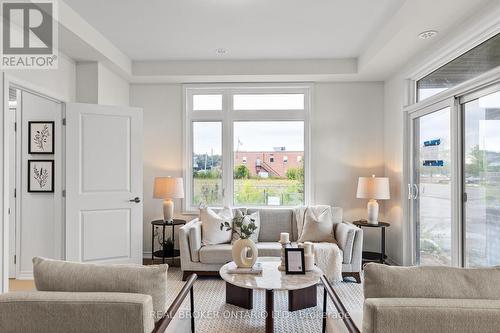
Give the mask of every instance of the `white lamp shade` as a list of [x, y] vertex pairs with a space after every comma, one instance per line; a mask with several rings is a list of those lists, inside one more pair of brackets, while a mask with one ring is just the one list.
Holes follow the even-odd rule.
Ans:
[[183, 180], [182, 178], [162, 177], [156, 177], [154, 184], [154, 192], [153, 197], [157, 199], [165, 199], [182, 198], [184, 197]]
[[359, 177], [358, 185], [357, 190], [357, 198], [366, 199], [374, 199], [379, 200], [390, 199], [390, 194], [389, 179], [386, 177], [377, 177], [373, 176], [371, 177]]

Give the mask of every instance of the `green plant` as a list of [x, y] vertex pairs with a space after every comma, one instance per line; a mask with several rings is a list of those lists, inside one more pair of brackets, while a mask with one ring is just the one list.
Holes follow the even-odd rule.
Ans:
[[239, 165], [235, 167], [234, 174], [234, 178], [237, 179], [248, 179], [250, 174], [250, 172], [247, 166], [243, 165]]
[[233, 224], [232, 228], [228, 222], [221, 223], [220, 228], [221, 232], [225, 227], [227, 231], [231, 231], [235, 233], [242, 239], [247, 239], [257, 230], [257, 226], [255, 224], [255, 219], [250, 218], [250, 222], [246, 224], [244, 223], [245, 215], [236, 216], [232, 219]]
[[286, 177], [290, 180], [297, 180], [301, 182], [303, 182], [304, 178], [304, 168], [302, 167], [298, 167], [296, 168], [289, 168], [286, 172]]

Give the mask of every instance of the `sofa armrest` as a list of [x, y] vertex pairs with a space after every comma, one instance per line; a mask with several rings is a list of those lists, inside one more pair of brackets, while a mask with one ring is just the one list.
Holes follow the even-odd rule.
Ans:
[[475, 332], [490, 333], [497, 332], [500, 325], [500, 300], [464, 299], [414, 298], [370, 298], [365, 300], [363, 315], [363, 333], [430, 332], [450, 333], [455, 332]]
[[54, 292], [35, 291], [31, 292], [14, 292], [0, 295], [0, 332], [6, 333], [15, 332], [57, 332], [126, 332], [149, 333], [153, 331], [155, 325], [152, 299], [150, 295], [129, 293], [81, 292]]
[[181, 267], [183, 262], [199, 262], [199, 251], [202, 245], [201, 242], [201, 223], [197, 217], [180, 228], [179, 229], [179, 244], [181, 260]]
[[350, 223], [346, 222], [343, 222], [336, 225], [335, 232], [335, 238], [339, 247], [343, 252], [343, 264], [351, 264], [352, 267], [356, 267], [354, 271], [361, 271], [362, 255], [363, 232], [362, 229], [357, 227]]

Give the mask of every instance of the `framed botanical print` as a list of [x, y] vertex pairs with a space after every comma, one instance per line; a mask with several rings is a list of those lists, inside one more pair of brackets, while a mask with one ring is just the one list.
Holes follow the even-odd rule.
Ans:
[[55, 141], [54, 130], [54, 121], [28, 121], [28, 136], [29, 134], [28, 143], [28, 154], [54, 154], [54, 145]]
[[54, 192], [54, 160], [28, 160], [28, 192]]

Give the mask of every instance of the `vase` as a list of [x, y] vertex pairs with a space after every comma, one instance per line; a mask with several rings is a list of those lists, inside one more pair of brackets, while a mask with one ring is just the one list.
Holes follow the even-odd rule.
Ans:
[[[241, 239], [241, 238], [234, 242], [232, 249], [232, 254], [233, 260], [239, 268], [248, 268], [253, 267], [257, 259], [258, 255], [258, 250], [254, 242], [250, 239]], [[250, 252], [251, 256], [248, 256]]]

